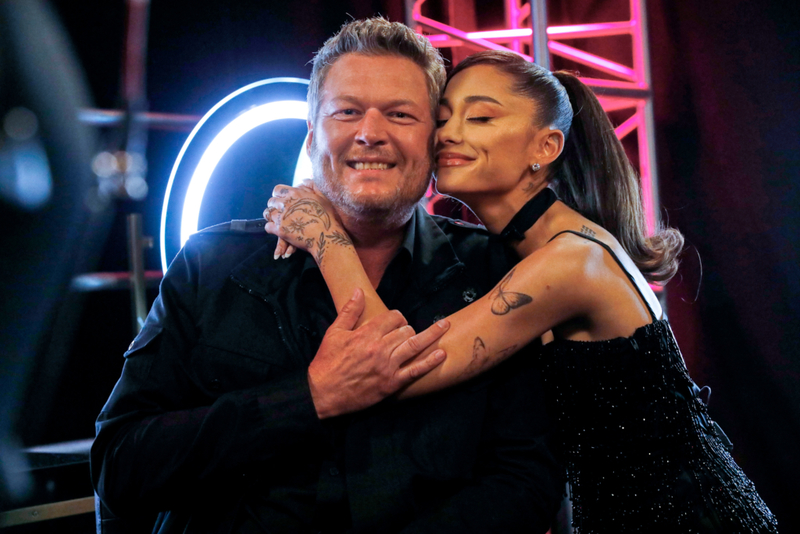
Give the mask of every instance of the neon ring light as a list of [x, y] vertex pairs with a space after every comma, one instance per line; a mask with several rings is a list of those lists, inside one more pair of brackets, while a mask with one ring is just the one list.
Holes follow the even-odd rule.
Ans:
[[[307, 120], [307, 109], [306, 96], [308, 80], [283, 77], [263, 80], [245, 86], [225, 97], [206, 113], [188, 136], [179, 153], [171, 172], [167, 186], [161, 215], [160, 236], [160, 250], [162, 269], [166, 273], [168, 264], [180, 248], [198, 228], [200, 210], [206, 188], [217, 165], [234, 143], [255, 128], [276, 120], [287, 119]], [[310, 176], [311, 164], [303, 143], [300, 148], [294, 175], [294, 183]], [[167, 233], [168, 223], [172, 223], [178, 210], [180, 210], [180, 241]], [[188, 184], [176, 178], [191, 174]]]

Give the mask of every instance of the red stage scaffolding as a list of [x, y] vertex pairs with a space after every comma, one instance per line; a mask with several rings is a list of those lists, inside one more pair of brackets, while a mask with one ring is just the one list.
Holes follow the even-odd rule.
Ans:
[[[475, 6], [472, 0], [442, 0], [444, 6], [438, 6], [450, 20], [446, 24], [423, 15], [424, 0], [406, 0], [406, 12], [410, 25], [426, 35], [436, 47], [453, 49], [453, 65], [464, 56], [459, 47], [466, 47], [473, 50], [508, 50], [518, 53], [528, 60], [550, 69], [551, 55], [594, 69], [607, 77], [582, 77], [583, 81], [595, 91], [604, 109], [616, 117], [623, 114], [628, 116], [614, 129], [619, 139], [631, 139], [630, 134], [636, 132], [635, 142], [638, 149], [638, 167], [641, 178], [646, 220], [650, 231], [654, 230], [658, 216], [657, 172], [655, 162], [654, 125], [645, 0], [616, 0], [629, 3], [629, 20], [588, 23], [565, 26], [548, 26], [545, 0], [535, 0], [522, 4], [517, 0], [503, 0], [505, 11], [505, 27], [487, 31], [466, 31], [453, 26], [466, 12], [474, 18]], [[614, 36], [630, 36], [631, 59], [626, 64], [565, 44], [560, 41], [579, 39], [583, 42]]]

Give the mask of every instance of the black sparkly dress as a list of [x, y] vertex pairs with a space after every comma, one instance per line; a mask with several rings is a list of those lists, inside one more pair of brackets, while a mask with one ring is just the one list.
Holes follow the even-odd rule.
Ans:
[[[717, 425], [709, 417], [699, 389], [690, 378], [668, 322], [656, 319], [651, 309], [654, 322], [636, 330], [631, 337], [595, 342], [580, 342], [558, 339], [544, 346], [541, 357], [545, 389], [556, 421], [558, 441], [566, 465], [573, 509], [573, 525], [579, 534], [644, 532], [685, 533], [746, 533], [777, 532], [777, 521], [757, 493], [753, 484], [736, 464], [729, 453], [730, 444]], [[608, 251], [633, 282], [632, 278], [608, 246], [583, 234], [570, 232], [598, 243]]]

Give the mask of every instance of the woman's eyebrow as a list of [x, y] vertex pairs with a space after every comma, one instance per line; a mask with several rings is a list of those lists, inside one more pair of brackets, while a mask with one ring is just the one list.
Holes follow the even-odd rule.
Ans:
[[[472, 95], [464, 98], [464, 102], [469, 104], [477, 102], [486, 102], [502, 106], [500, 102], [493, 98], [488, 96], [482, 95]], [[439, 103], [441, 105], [450, 106], [449, 102], [446, 98], [442, 98]]]

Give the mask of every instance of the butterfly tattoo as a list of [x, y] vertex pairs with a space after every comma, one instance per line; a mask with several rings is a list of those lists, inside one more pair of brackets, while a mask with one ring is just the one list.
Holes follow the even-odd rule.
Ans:
[[492, 302], [491, 307], [492, 313], [496, 315], [504, 315], [515, 309], [532, 302], [532, 297], [523, 293], [504, 290], [514, 273], [515, 269], [512, 269], [491, 293], [490, 298]]

